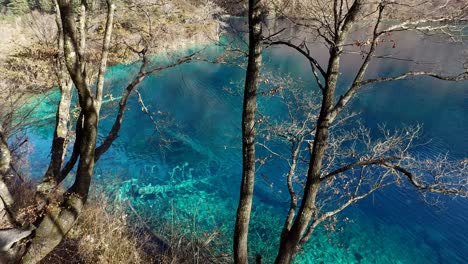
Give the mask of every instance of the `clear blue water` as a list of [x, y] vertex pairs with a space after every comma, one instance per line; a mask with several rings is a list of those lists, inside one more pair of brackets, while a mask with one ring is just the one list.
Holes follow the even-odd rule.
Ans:
[[[158, 133], [149, 117], [141, 111], [135, 95], [131, 98], [120, 135], [111, 150], [102, 157], [96, 169], [95, 183], [104, 185], [106, 190], [137, 205], [140, 210], [145, 210], [177, 224], [199, 232], [218, 230], [224, 232], [225, 247], [229, 247], [236, 207], [241, 174], [240, 126], [242, 97], [228, 91], [238, 89], [244, 77], [244, 71], [234, 66], [195, 62], [171, 69], [146, 79], [139, 89], [147, 107], [153, 112], [157, 120], [166, 120]], [[340, 219], [347, 217], [353, 221], [341, 222], [342, 231], [332, 233], [320, 228], [297, 259], [297, 263], [468, 263], [468, 200], [441, 197], [444, 206], [435, 207], [427, 204], [409, 188], [393, 187], [380, 192], [345, 211]], [[393, 128], [416, 123], [424, 124], [423, 142], [431, 140], [430, 144], [417, 149], [419, 156], [430, 157], [447, 153], [453, 159], [467, 158], [468, 104], [468, 83], [449, 83], [426, 78], [419, 78], [364, 89], [352, 104], [351, 109], [359, 112], [363, 123], [374, 131], [382, 122]], [[275, 184], [273, 188], [258, 176], [251, 234], [252, 252], [260, 252], [267, 259], [273, 259], [287, 203], [279, 165], [264, 169], [262, 173], [270, 176]], [[266, 71], [288, 73], [295, 79], [300, 79], [305, 83], [311, 83], [308, 65], [300, 56], [287, 48], [277, 48], [265, 52]], [[31, 168], [45, 168], [51, 137], [51, 125], [31, 127], [28, 131], [32, 153], [30, 160]], [[430, 55], [444, 65], [457, 56], [450, 46], [439, 44], [429, 47], [422, 55], [416, 44], [426, 43], [422, 38], [402, 48], [401, 56], [417, 53], [420, 58]], [[108, 85], [113, 96], [117, 97], [136, 69], [137, 65], [120, 65], [110, 68], [108, 75]], [[406, 69], [406, 62], [376, 63], [371, 74], [395, 74]], [[35, 115], [44, 119], [52, 118], [53, 104], [57, 99], [55, 92], [41, 99], [41, 105]], [[274, 113], [279, 111], [270, 98], [260, 98], [260, 107]], [[346, 79], [354, 70], [354, 58], [344, 58], [343, 72]], [[100, 136], [105, 135], [112, 123], [112, 114], [100, 125]], [[108, 112], [117, 101], [105, 102], [104, 117]], [[33, 174], [39, 177], [44, 171], [33, 170]], [[209, 52], [216, 54], [222, 51], [214, 47]], [[161, 138], [171, 140], [167, 145]]]

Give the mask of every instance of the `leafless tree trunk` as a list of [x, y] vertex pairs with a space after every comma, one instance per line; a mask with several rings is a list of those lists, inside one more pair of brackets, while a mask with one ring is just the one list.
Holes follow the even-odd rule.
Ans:
[[243, 160], [242, 179], [234, 233], [234, 262], [241, 264], [248, 263], [248, 234], [254, 187], [255, 175], [255, 165], [256, 161], [255, 152], [255, 127], [256, 123], [255, 116], [257, 109], [257, 95], [258, 81], [261, 65], [261, 55], [262, 51], [261, 42], [262, 25], [261, 16], [261, 0], [249, 0], [249, 13], [248, 17], [249, 25], [249, 56], [245, 82], [242, 121], [242, 154]]
[[72, 83], [69, 77], [65, 63], [64, 56], [64, 46], [63, 29], [59, 7], [57, 1], [55, 0], [56, 22], [58, 29], [57, 43], [58, 51], [58, 57], [56, 61], [56, 72], [59, 84], [60, 92], [61, 96], [56, 114], [56, 120], [51, 152], [51, 160], [42, 182], [37, 188], [39, 192], [45, 193], [55, 188], [60, 181], [60, 172], [63, 164], [68, 143], [68, 127], [70, 115], [71, 94], [72, 90]]
[[13, 199], [7, 186], [4, 179], [8, 176], [8, 173], [10, 169], [11, 157], [10, 151], [4, 135], [3, 129], [0, 124], [0, 224], [2, 225], [11, 226], [13, 223], [12, 215], [10, 213], [9, 208], [13, 203]]
[[6, 138], [4, 134], [3, 128], [0, 123], [0, 172], [2, 176], [7, 173], [10, 168], [11, 157], [7, 142], [6, 143]]

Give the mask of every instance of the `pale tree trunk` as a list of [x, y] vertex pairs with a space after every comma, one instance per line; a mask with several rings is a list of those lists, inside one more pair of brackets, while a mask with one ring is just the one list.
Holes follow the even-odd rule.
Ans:
[[11, 155], [3, 129], [0, 124], [0, 263], [12, 263], [16, 261], [21, 252], [19, 247], [11, 248], [13, 244], [30, 235], [32, 231], [32, 228], [21, 229], [15, 220], [14, 214], [11, 210], [14, 203], [14, 200], [8, 188], [5, 179], [10, 176], [11, 164]]
[[2, 175], [2, 176], [8, 172], [10, 168], [11, 156], [6, 139], [6, 137], [4, 134], [3, 128], [0, 123], [0, 175]]
[[61, 95], [56, 115], [56, 120], [51, 152], [51, 159], [47, 170], [41, 184], [37, 187], [37, 191], [44, 194], [53, 190], [61, 181], [61, 177], [60, 173], [64, 162], [68, 141], [68, 127], [70, 116], [70, 112], [72, 83], [67, 72], [64, 59], [64, 53], [63, 30], [60, 11], [57, 1], [55, 0], [56, 20], [58, 31], [57, 41], [58, 47], [58, 58], [56, 63], [57, 77]]
[[261, 54], [262, 50], [261, 43], [261, 18], [261, 7], [260, 0], [249, 0], [249, 55], [244, 92], [244, 96], [242, 120], [242, 143], [243, 165], [241, 188], [234, 233], [234, 262], [242, 264], [248, 263], [248, 234], [254, 187], [255, 173], [255, 115], [257, 108], [257, 92], [258, 82], [261, 65]]
[[21, 260], [20, 263], [34, 264], [39, 262], [59, 244], [63, 238], [73, 226], [82, 210], [84, 202], [83, 202], [82, 198], [75, 195], [68, 196], [62, 206], [50, 209], [45, 216], [36, 230], [34, 237], [30, 243], [31, 243]]
[[13, 203], [13, 199], [4, 179], [7, 175], [10, 169], [11, 157], [10, 151], [7, 143], [6, 138], [3, 132], [3, 129], [0, 124], [0, 225], [9, 227], [13, 226], [13, 220], [10, 214], [9, 208]]
[[108, 1], [108, 9], [109, 9], [107, 13], [104, 40], [102, 47], [101, 58], [95, 95], [95, 107], [98, 114], [99, 115], [102, 103], [103, 91], [104, 85], [105, 75], [107, 68], [107, 64], [109, 52], [109, 48], [111, 40], [112, 34], [115, 6], [112, 2]]

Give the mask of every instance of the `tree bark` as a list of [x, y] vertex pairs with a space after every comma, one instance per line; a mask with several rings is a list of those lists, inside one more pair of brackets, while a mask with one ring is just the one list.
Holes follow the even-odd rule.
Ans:
[[307, 175], [307, 180], [301, 205], [297, 216], [290, 230], [282, 236], [280, 243], [280, 248], [275, 263], [280, 264], [292, 263], [292, 258], [296, 253], [301, 240], [316, 210], [315, 206], [316, 198], [320, 185], [321, 168], [327, 144], [330, 123], [329, 118], [329, 114], [333, 106], [333, 101], [339, 66], [339, 58], [336, 53], [340, 50], [336, 50], [331, 55], [328, 69], [329, 77], [326, 83], [324, 96], [322, 100], [322, 105], [320, 114], [317, 123], [317, 128], [313, 145], [312, 153], [310, 159], [310, 163]]
[[14, 200], [5, 181], [5, 178], [11, 176], [9, 175], [11, 168], [11, 154], [8, 145], [6, 136], [1, 125], [0, 126], [0, 227], [1, 225], [0, 234], [0, 263], [9, 263], [16, 262], [19, 254], [20, 254], [20, 247], [12, 248], [12, 245], [31, 234], [32, 228], [30, 227], [26, 229], [21, 228], [15, 220], [14, 214], [11, 210], [12, 205], [14, 204]]
[[40, 224], [36, 230], [35, 235], [31, 242], [25, 254], [21, 260], [21, 264], [33, 264], [37, 263], [41, 260], [58, 245], [63, 238], [73, 226], [82, 210], [84, 202], [81, 198], [75, 195], [69, 195], [66, 199], [63, 205], [57, 208], [49, 208]]
[[257, 93], [258, 81], [261, 65], [261, 54], [262, 50], [261, 43], [261, 35], [262, 31], [261, 22], [261, 9], [260, 0], [249, 0], [249, 55], [244, 92], [244, 96], [242, 120], [242, 142], [243, 164], [242, 179], [234, 233], [234, 262], [241, 264], [248, 263], [248, 250], [247, 246], [250, 217], [252, 205], [255, 175], [255, 115], [257, 108]]
[[2, 176], [8, 172], [10, 168], [11, 156], [6, 139], [6, 137], [4, 134], [3, 128], [0, 123], [0, 176]]
[[68, 127], [70, 115], [71, 97], [72, 82], [70, 81], [67, 73], [67, 69], [64, 63], [64, 53], [63, 30], [60, 11], [57, 1], [54, 1], [56, 12], [56, 21], [58, 29], [57, 43], [58, 47], [57, 72], [61, 96], [56, 114], [56, 120], [51, 152], [51, 159], [47, 170], [43, 178], [42, 182], [37, 188], [38, 192], [45, 194], [57, 186], [61, 182], [60, 172], [63, 164], [68, 142]]
[[4, 180], [4, 178], [8, 173], [10, 169], [11, 158], [11, 154], [7, 143], [6, 138], [3, 132], [3, 129], [0, 124], [0, 225], [12, 227], [14, 224], [13, 218], [9, 209], [14, 202], [10, 192], [7, 185]]

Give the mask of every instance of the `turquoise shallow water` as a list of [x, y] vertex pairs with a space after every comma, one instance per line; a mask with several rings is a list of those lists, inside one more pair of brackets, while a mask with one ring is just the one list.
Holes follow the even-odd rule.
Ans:
[[[135, 96], [131, 100], [120, 135], [112, 149], [101, 159], [96, 169], [95, 184], [104, 183], [105, 189], [120, 198], [130, 200], [140, 210], [150, 212], [190, 230], [200, 232], [218, 230], [225, 234], [221, 239], [229, 241], [233, 226], [241, 174], [240, 127], [242, 98], [235, 91], [243, 79], [244, 71], [234, 66], [195, 62], [171, 69], [146, 79], [139, 89], [147, 107], [153, 112], [157, 120], [166, 120], [158, 132], [147, 115], [142, 112]], [[319, 229], [297, 259], [296, 263], [468, 263], [468, 200], [443, 198], [443, 207], [434, 207], [425, 203], [408, 188], [404, 189], [391, 187], [346, 210], [339, 219], [349, 218], [351, 221], [340, 221], [337, 233]], [[447, 83], [425, 78], [399, 82], [365, 89], [352, 104], [352, 110], [361, 112], [359, 119], [374, 132], [379, 124], [384, 123], [391, 128], [418, 123], [424, 124], [423, 142], [431, 140], [430, 144], [416, 149], [418, 155], [429, 157], [447, 153], [450, 157], [458, 159], [466, 158], [467, 140], [468, 83]], [[283, 166], [279, 163], [263, 169], [260, 174], [269, 177], [258, 177], [251, 230], [251, 251], [261, 253], [268, 261], [273, 258], [287, 204], [281, 170]], [[292, 78], [307, 84], [312, 80], [306, 62], [291, 50], [280, 48], [265, 52], [266, 70], [290, 74]], [[30, 158], [30, 168], [43, 168], [47, 161], [52, 129], [50, 125], [33, 125], [28, 131], [33, 152]], [[108, 86], [114, 98], [118, 98], [121, 91], [136, 69], [136, 65], [120, 65], [110, 68]], [[53, 118], [53, 103], [58, 99], [55, 92], [41, 99], [41, 106], [34, 115], [45, 120]], [[397, 73], [405, 69], [402, 61], [391, 64], [374, 64], [375, 74]], [[261, 97], [259, 106], [273, 115], [282, 116], [281, 107], [271, 98]], [[434, 46], [442, 63], [451, 59], [450, 46], [443, 49]], [[99, 135], [105, 135], [112, 123], [113, 115], [103, 120]], [[344, 75], [354, 72], [352, 58], [344, 58]], [[107, 115], [110, 108], [119, 101], [108, 100], [105, 104], [103, 117]], [[33, 174], [39, 177], [44, 171], [33, 170]], [[214, 48], [210, 52], [215, 54], [221, 51]]]

